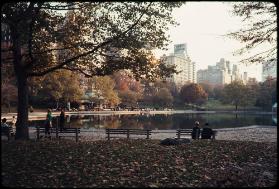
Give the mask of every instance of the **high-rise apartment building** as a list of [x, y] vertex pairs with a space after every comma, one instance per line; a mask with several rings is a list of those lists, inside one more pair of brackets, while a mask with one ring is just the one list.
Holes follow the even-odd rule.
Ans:
[[262, 81], [265, 81], [267, 77], [277, 78], [277, 58], [276, 60], [263, 64], [262, 71]]
[[176, 66], [176, 70], [180, 72], [177, 74], [173, 74], [171, 77], [167, 78], [167, 81], [169, 81], [173, 82], [179, 86], [181, 86], [187, 83], [187, 82], [191, 82], [195, 83], [196, 81], [195, 62], [192, 62], [190, 58], [187, 54], [187, 48], [186, 44], [178, 44], [174, 45], [174, 53], [172, 53], [168, 56], [164, 55], [162, 58], [166, 65], [174, 65]]
[[[197, 83], [207, 83], [213, 85], [221, 85], [228, 84], [235, 80], [243, 80], [242, 76], [237, 66], [238, 65], [231, 65], [230, 61], [227, 61], [223, 58], [221, 58], [219, 62], [217, 62], [215, 66], [208, 66], [208, 69], [200, 70], [198, 70], [197, 75]], [[246, 78], [247, 76], [247, 72], [245, 76]]]

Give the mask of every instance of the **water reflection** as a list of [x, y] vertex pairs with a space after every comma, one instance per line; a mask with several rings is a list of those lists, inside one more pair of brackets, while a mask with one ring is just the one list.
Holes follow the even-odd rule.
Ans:
[[[207, 122], [209, 122], [212, 128], [229, 128], [246, 126], [253, 125], [277, 125], [277, 117], [273, 115], [262, 115], [240, 114], [176, 114], [168, 115], [160, 114], [154, 115], [150, 114], [151, 115], [86, 115], [76, 115], [66, 116], [66, 120], [65, 127], [69, 127], [74, 128], [76, 127], [88, 129], [91, 128], [127, 128], [150, 129], [155, 129], [164, 130], [169, 129], [188, 128], [192, 128], [192, 127], [197, 119], [202, 126]], [[30, 126], [44, 125], [44, 120], [37, 120], [35, 121], [30, 121]], [[59, 117], [55, 117], [53, 121], [53, 125], [55, 128], [57, 124], [58, 126], [59, 120], [58, 122]], [[276, 117], [276, 122], [273, 121]]]

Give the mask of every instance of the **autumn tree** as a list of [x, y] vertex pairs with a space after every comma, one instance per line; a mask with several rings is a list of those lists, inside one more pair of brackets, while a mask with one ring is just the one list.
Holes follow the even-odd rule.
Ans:
[[134, 107], [132, 106], [137, 106], [137, 104], [142, 95], [142, 89], [140, 83], [140, 81], [137, 81], [129, 71], [125, 70], [121, 70], [113, 74], [112, 77], [115, 81], [115, 89], [118, 93], [118, 95], [121, 100], [121, 106], [129, 106]]
[[207, 93], [209, 98], [213, 98], [214, 96], [214, 88], [211, 84], [205, 83], [199, 83], [200, 86], [201, 84], [201, 86], [206, 93]]
[[31, 87], [33, 92], [30, 92], [31, 97], [37, 99], [37, 104], [39, 99], [40, 100], [44, 102], [55, 102], [56, 104], [56, 108], [58, 108], [59, 104], [63, 102], [64, 106], [65, 106], [67, 102], [79, 102], [83, 94], [83, 93], [80, 87], [79, 79], [78, 75], [73, 73], [73, 72], [66, 70], [60, 70], [44, 75], [46, 76], [42, 76], [39, 80], [34, 79], [34, 78], [29, 81]]
[[99, 101], [109, 105], [110, 106], [114, 106], [120, 103], [120, 100], [116, 91], [114, 90], [115, 84], [114, 80], [112, 79], [108, 76], [94, 76], [93, 79], [94, 90], [97, 96], [97, 99], [95, 100], [101, 100]]
[[148, 80], [144, 79], [140, 81], [144, 87], [143, 88], [143, 95], [141, 100], [142, 104], [146, 105], [148, 106], [153, 104], [153, 99], [155, 95], [159, 90], [161, 88], [166, 87], [166, 85], [160, 80], [158, 80], [151, 82]]
[[173, 97], [170, 92], [167, 88], [159, 88], [158, 90], [153, 97], [153, 103], [155, 106], [164, 107], [171, 107], [173, 103]]
[[143, 95], [141, 99], [141, 104], [145, 106], [151, 106], [152, 104], [152, 100], [154, 93], [153, 83], [147, 80], [143, 79], [142, 81], [141, 79], [141, 83], [143, 86]]
[[207, 94], [199, 84], [191, 83], [192, 84], [187, 84], [183, 86], [182, 87], [180, 91], [180, 97], [182, 101], [182, 102], [190, 104], [189, 103], [200, 105], [204, 103], [207, 99], [208, 95]]
[[256, 49], [261, 46], [266, 45], [264, 49], [258, 52], [256, 52], [248, 58], [242, 60], [241, 62], [246, 63], [269, 63], [277, 58], [277, 16], [276, 7], [274, 3], [270, 2], [238, 2], [233, 4], [233, 15], [239, 16], [243, 18], [243, 23], [245, 23], [245, 27], [242, 28], [238, 31], [229, 33], [228, 36], [238, 40], [246, 45], [235, 53], [241, 55], [249, 52], [253, 49]]
[[124, 107], [136, 107], [139, 99], [139, 94], [133, 91], [129, 90], [125, 91], [120, 91], [118, 92], [119, 96], [120, 100], [121, 98], [121, 103], [120, 105]]
[[[10, 51], [12, 55], [12, 59], [11, 63], [14, 69], [17, 82], [18, 94], [18, 112], [16, 128], [16, 139], [29, 139], [28, 122], [28, 78], [42, 76], [59, 69], [66, 69], [83, 73], [89, 77], [109, 75], [117, 70], [124, 69], [129, 69], [138, 78], [142, 77], [150, 79], [162, 76], [166, 77], [175, 72], [174, 67], [168, 67], [160, 62], [154, 63], [152, 56], [151, 49], [163, 49], [169, 42], [166, 32], [170, 26], [176, 24], [172, 17], [171, 13], [173, 9], [181, 6], [182, 2], [56, 2], [12, 2], [4, 4], [1, 8], [1, 23], [7, 26], [12, 41], [10, 46], [2, 50]], [[115, 47], [119, 53], [117, 58], [112, 58], [108, 62], [107, 56], [115, 56], [109, 52]]]
[[142, 88], [140, 82], [135, 79], [131, 73], [125, 70], [122, 70], [117, 72], [111, 77], [115, 80], [116, 86], [115, 84], [115, 89], [118, 93], [118, 95], [121, 100], [121, 105], [124, 106], [137, 106], [137, 104], [139, 100], [142, 96]]
[[121, 71], [115, 72], [112, 76], [113, 80], [114, 78], [115, 84], [115, 89], [119, 91], [124, 91], [128, 90], [140, 93], [142, 92], [142, 90], [141, 86], [140, 81], [137, 81], [129, 71], [123, 70], [119, 70]]

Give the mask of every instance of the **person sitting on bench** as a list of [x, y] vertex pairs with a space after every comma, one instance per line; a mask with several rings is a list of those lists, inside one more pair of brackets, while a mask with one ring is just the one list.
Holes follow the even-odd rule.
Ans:
[[205, 125], [203, 129], [202, 128], [201, 139], [211, 139], [212, 135], [213, 135], [213, 131], [212, 130], [209, 126], [209, 123], [205, 123]]
[[3, 118], [1, 124], [1, 132], [5, 133], [9, 136], [7, 137], [12, 136], [15, 134], [11, 131], [12, 129], [10, 128], [13, 128], [6, 123], [7, 119], [5, 118]]
[[200, 133], [199, 122], [197, 121], [196, 120], [195, 125], [192, 130], [192, 134], [190, 135], [192, 135], [192, 139], [199, 139]]

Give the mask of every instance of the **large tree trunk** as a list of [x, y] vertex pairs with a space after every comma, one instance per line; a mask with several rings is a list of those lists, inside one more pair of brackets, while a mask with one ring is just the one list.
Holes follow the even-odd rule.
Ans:
[[17, 81], [18, 93], [18, 100], [17, 115], [16, 130], [16, 134], [15, 139], [21, 139], [25, 140], [29, 139], [28, 120], [28, 91], [27, 80], [27, 76], [24, 64], [22, 61], [22, 48], [20, 44], [20, 33], [12, 24], [10, 28], [11, 32], [12, 44], [13, 60], [14, 68]]
[[28, 96], [27, 77], [23, 74], [19, 74], [18, 76], [17, 74], [18, 90], [18, 98], [17, 117], [16, 130], [16, 134], [15, 138], [17, 139], [21, 139], [25, 140], [29, 139], [28, 119]]

